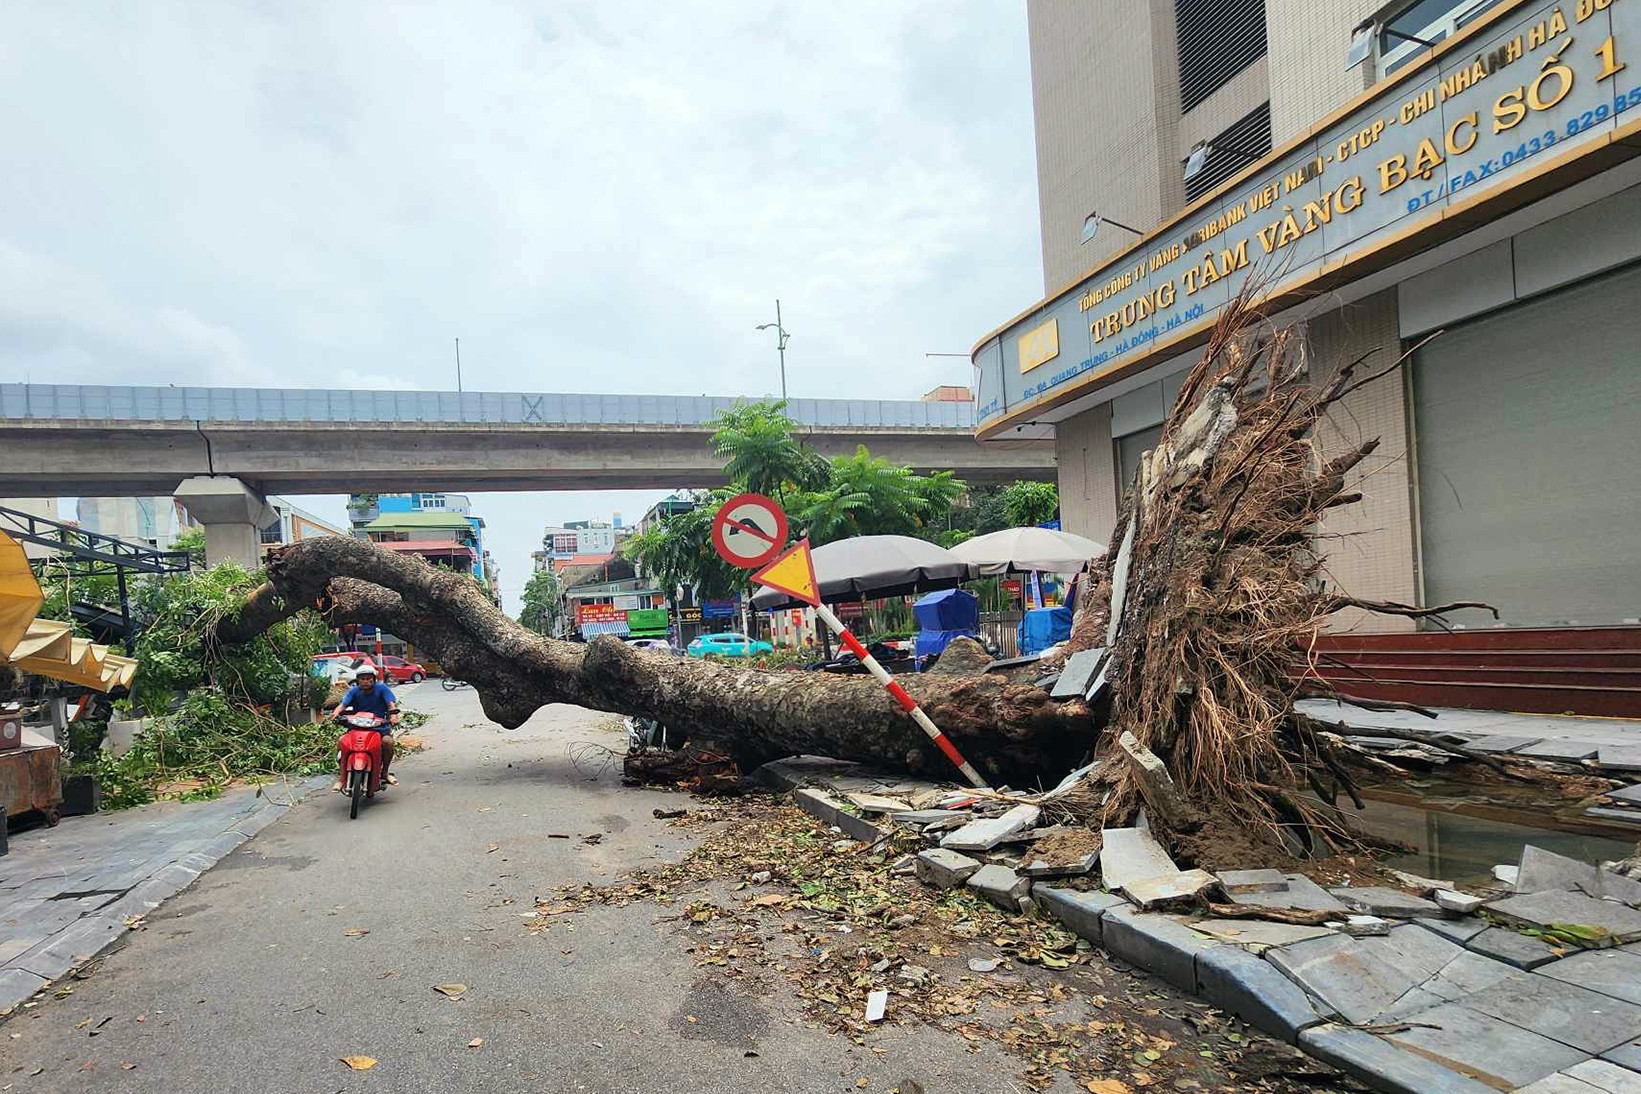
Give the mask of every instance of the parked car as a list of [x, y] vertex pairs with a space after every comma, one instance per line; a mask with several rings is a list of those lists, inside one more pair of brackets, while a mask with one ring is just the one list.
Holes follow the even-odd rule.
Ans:
[[636, 649], [652, 650], [669, 653], [674, 653], [678, 652], [668, 639], [648, 637], [640, 638], [627, 638], [622, 641]]
[[315, 655], [312, 659], [314, 671], [320, 673], [333, 683], [339, 680], [350, 680], [360, 668], [367, 665], [376, 670], [381, 679], [381, 670], [372, 656], [356, 651], [340, 651]]
[[388, 683], [400, 683], [404, 682], [419, 683], [428, 676], [427, 669], [420, 663], [412, 662], [398, 656], [385, 656], [380, 660]]
[[699, 636], [690, 642], [687, 648], [689, 655], [696, 657], [703, 657], [709, 654], [738, 658], [773, 653], [773, 646], [768, 642], [755, 640], [744, 634], [733, 632], [723, 632]]

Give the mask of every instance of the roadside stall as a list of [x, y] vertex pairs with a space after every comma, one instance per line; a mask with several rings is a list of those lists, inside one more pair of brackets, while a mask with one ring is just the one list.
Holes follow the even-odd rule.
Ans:
[[[1105, 546], [1087, 538], [1055, 529], [1022, 527], [1007, 529], [970, 539], [952, 549], [952, 554], [974, 566], [983, 575], [1023, 574], [1031, 578], [1030, 587], [1041, 590], [1041, 576], [1045, 574], [1070, 575], [1081, 573], [1092, 559], [1105, 553]], [[1019, 652], [1023, 655], [1038, 654], [1070, 636], [1073, 603], [1045, 605], [1039, 592], [1035, 603], [1024, 613], [1019, 628]]]

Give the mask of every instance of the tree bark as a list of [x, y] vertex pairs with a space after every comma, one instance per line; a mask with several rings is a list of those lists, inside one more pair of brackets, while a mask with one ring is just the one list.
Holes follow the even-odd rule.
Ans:
[[[560, 703], [651, 718], [731, 753], [744, 768], [786, 755], [812, 753], [946, 779], [956, 771], [873, 679], [798, 671], [762, 672], [633, 648], [609, 636], [583, 644], [552, 640], [529, 631], [501, 613], [468, 578], [351, 538], [309, 539], [276, 552], [268, 564], [268, 583], [252, 592], [238, 613], [217, 623], [215, 639], [226, 644], [244, 641], [303, 608], [314, 607], [333, 625], [372, 623], [425, 649], [447, 673], [475, 685], [488, 718], [510, 728], [520, 725], [543, 704]], [[995, 783], [1052, 785], [1093, 747], [1093, 727], [1081, 702], [1052, 701], [1045, 690], [995, 674], [962, 677], [910, 676], [901, 682], [963, 754]]]

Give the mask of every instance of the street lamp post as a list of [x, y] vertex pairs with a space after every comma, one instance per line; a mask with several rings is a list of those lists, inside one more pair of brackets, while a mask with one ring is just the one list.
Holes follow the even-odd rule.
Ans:
[[780, 299], [775, 300], [777, 319], [774, 324], [760, 324], [755, 329], [760, 331], [772, 328], [777, 329], [777, 345], [780, 361], [782, 400], [787, 399], [787, 392], [786, 375], [784, 361], [784, 351], [790, 336], [782, 324]]

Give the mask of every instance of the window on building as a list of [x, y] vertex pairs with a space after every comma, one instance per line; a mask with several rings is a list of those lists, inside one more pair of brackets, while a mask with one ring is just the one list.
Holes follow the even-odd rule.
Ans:
[[1265, 0], [1176, 0], [1176, 22], [1182, 111], [1190, 111], [1267, 52]]
[[[1208, 142], [1207, 152], [1201, 170], [1185, 181], [1187, 200], [1192, 201], [1238, 173], [1252, 162], [1270, 152], [1272, 144], [1270, 107], [1268, 101], [1232, 125]], [[1181, 161], [1182, 172], [1188, 160]]]
[[1498, 4], [1501, 0], [1417, 0], [1386, 17], [1380, 24], [1377, 43], [1378, 54], [1377, 75], [1383, 79], [1414, 60], [1432, 45], [1455, 33]]

